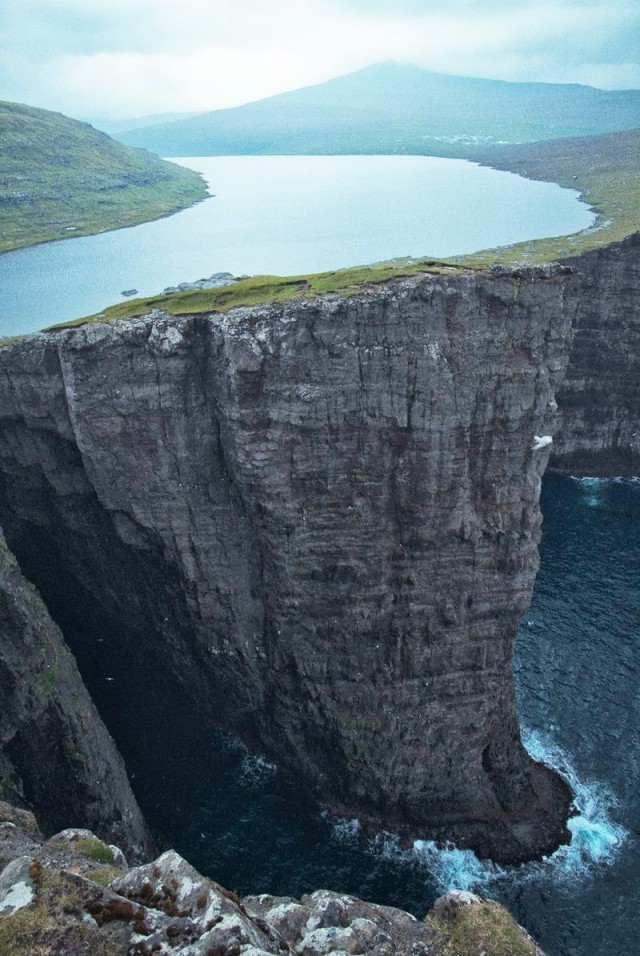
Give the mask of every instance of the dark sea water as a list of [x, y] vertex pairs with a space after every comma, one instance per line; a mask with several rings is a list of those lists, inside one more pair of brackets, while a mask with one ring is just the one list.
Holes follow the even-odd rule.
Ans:
[[[551, 956], [635, 956], [640, 950], [640, 800], [638, 796], [640, 757], [640, 481], [578, 480], [548, 476], [543, 483], [544, 531], [541, 568], [531, 608], [523, 622], [518, 642], [516, 671], [520, 713], [529, 750], [565, 772], [574, 787], [579, 814], [571, 821], [572, 842], [545, 861], [511, 869], [480, 861], [471, 853], [420, 841], [407, 853], [387, 833], [371, 843], [360, 836], [356, 821], [332, 824], [304, 801], [273, 766], [233, 745], [213, 744], [174, 716], [160, 731], [157, 725], [145, 732], [142, 718], [139, 734], [124, 751], [140, 801], [161, 840], [174, 847], [200, 869], [239, 893], [269, 892], [295, 896], [322, 887], [348, 892], [370, 900], [400, 906], [422, 917], [437, 895], [449, 888], [469, 888], [505, 902]], [[164, 734], [164, 747], [158, 748], [158, 732]], [[112, 681], [107, 693], [119, 694]]]
[[175, 215], [135, 227], [40, 245], [0, 255], [0, 336], [17, 335], [96, 312], [122, 299], [121, 292], [135, 289], [141, 297], [161, 293], [165, 287], [219, 273], [291, 275], [329, 270], [405, 256], [444, 257], [526, 240], [575, 232], [591, 226], [595, 216], [574, 191], [549, 182], [537, 182], [465, 161], [421, 156], [247, 156], [239, 157], [202, 157], [173, 160], [202, 172], [214, 196]]

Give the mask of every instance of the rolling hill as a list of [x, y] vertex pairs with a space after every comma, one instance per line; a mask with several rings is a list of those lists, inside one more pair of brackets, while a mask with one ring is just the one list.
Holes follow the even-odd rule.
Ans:
[[240, 106], [153, 125], [118, 133], [120, 141], [168, 155], [411, 153], [465, 157], [480, 146], [501, 142], [514, 143], [597, 134], [640, 126], [640, 90], [604, 91], [589, 86], [536, 83], [517, 83], [437, 74], [408, 64], [382, 63], [315, 85]]
[[126, 147], [90, 126], [57, 113], [19, 104], [0, 102], [0, 252], [38, 242], [99, 232], [162, 217], [206, 197], [207, 192], [200, 175], [142, 151]]

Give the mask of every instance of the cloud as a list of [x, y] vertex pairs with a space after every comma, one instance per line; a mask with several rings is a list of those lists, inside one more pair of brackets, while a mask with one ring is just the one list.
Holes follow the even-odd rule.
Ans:
[[80, 116], [133, 116], [156, 111], [203, 110], [224, 107], [323, 80], [379, 60], [400, 59], [443, 72], [517, 80], [590, 83], [607, 87], [640, 86], [640, 67], [637, 63], [638, 25], [637, 0], [610, 0], [606, 6], [599, 0], [376, 0], [238, 0], [231, 4], [216, 0], [41, 0], [5, 0], [0, 29], [0, 46], [4, 52], [0, 70], [1, 95]]

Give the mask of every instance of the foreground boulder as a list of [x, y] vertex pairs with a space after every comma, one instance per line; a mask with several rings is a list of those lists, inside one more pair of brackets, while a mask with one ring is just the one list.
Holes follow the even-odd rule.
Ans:
[[[298, 956], [486, 956], [544, 956], [502, 906], [467, 893], [451, 893], [437, 901], [424, 922], [399, 909], [368, 903], [347, 895], [320, 890], [298, 900], [262, 895], [241, 899], [197, 871], [171, 849], [148, 865], [130, 868], [119, 848], [105, 844], [88, 831], [68, 829], [43, 842], [32, 819], [0, 822], [0, 854], [6, 863], [0, 875], [0, 956], [189, 956], [263, 956], [289, 953]], [[5, 807], [0, 819], [11, 814]]]

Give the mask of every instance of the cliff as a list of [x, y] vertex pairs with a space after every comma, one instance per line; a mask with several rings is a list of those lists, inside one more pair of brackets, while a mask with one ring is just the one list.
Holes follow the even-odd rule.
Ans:
[[516, 629], [530, 598], [538, 561], [540, 481], [550, 450], [533, 439], [553, 432], [556, 393], [565, 373], [581, 280], [564, 267], [547, 269], [413, 276], [345, 298], [339, 295], [181, 318], [160, 314], [30, 337], [0, 350], [0, 522], [28, 577], [35, 582], [81, 664], [92, 691], [102, 692], [91, 670], [101, 644], [109, 648], [109, 673], [136, 689], [120, 716], [119, 742], [143, 731], [153, 712], [186, 709], [199, 724], [222, 725], [299, 777], [331, 810], [409, 835], [452, 838], [498, 860], [515, 861], [551, 851], [562, 839], [571, 794], [556, 774], [531, 760], [520, 743], [510, 665]]
[[72, 655], [34, 587], [25, 581], [0, 532], [0, 777], [3, 795], [37, 806], [43, 827], [50, 832], [62, 827], [71, 814], [106, 837], [122, 843], [134, 858], [143, 858], [151, 848], [151, 842], [126, 776], [124, 765], [85, 688]]
[[559, 417], [551, 464], [553, 470], [576, 475], [615, 476], [640, 476], [640, 233], [635, 233], [623, 242], [590, 252], [567, 262], [581, 277], [574, 324], [575, 334], [566, 376], [558, 393]]

